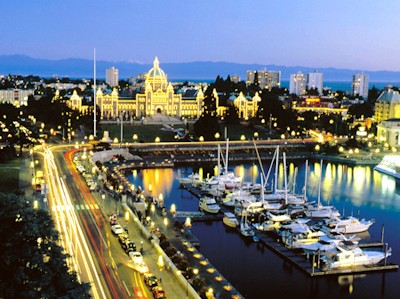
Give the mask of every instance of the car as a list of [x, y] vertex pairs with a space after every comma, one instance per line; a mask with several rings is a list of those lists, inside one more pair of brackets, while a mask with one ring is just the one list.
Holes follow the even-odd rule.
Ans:
[[124, 232], [125, 233], [122, 233], [118, 235], [119, 241], [119, 242], [121, 245], [127, 241], [129, 241], [129, 235]]
[[155, 275], [151, 273], [145, 273], [144, 276], [144, 281], [146, 284], [147, 285], [152, 288], [156, 286], [158, 286], [158, 281]]
[[111, 230], [114, 235], [118, 235], [124, 233], [124, 231], [120, 225], [118, 224], [113, 225], [111, 226]]
[[112, 226], [118, 224], [117, 221], [117, 216], [118, 215], [114, 214], [110, 216], [110, 225]]
[[160, 286], [156, 286], [152, 288], [152, 293], [154, 298], [157, 299], [162, 299], [167, 298], [166, 295], [165, 290]]
[[121, 244], [122, 247], [125, 251], [127, 253], [133, 252], [137, 250], [136, 247], [136, 246], [135, 242], [128, 240], [125, 241], [125, 242]]

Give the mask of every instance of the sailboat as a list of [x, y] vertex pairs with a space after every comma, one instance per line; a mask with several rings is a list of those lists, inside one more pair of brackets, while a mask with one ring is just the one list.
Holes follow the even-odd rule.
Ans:
[[321, 195], [321, 190], [322, 170], [323, 160], [321, 160], [320, 165], [321, 172], [320, 174], [318, 188], [318, 201], [317, 206], [309, 205], [308, 204], [307, 208], [304, 213], [305, 213], [306, 217], [313, 218], [331, 218], [340, 217], [340, 214], [338, 210], [333, 206], [326, 206], [322, 205], [320, 201]]
[[253, 230], [249, 224], [248, 225], [247, 218], [247, 211], [246, 213], [242, 213], [239, 229], [240, 229], [240, 233], [245, 237], [253, 237], [255, 234]]

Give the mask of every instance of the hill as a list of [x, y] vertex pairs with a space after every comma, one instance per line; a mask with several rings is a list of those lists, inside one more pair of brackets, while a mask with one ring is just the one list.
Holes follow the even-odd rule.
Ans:
[[[223, 77], [236, 74], [240, 76], [242, 80], [245, 80], [247, 70], [260, 70], [265, 69], [270, 70], [281, 71], [281, 80], [289, 80], [291, 74], [301, 71], [305, 73], [316, 71], [324, 73], [324, 81], [351, 81], [352, 75], [360, 72], [360, 70], [329, 68], [317, 68], [298, 66], [291, 66], [293, 67], [274, 65], [250, 64], [244, 64], [225, 62], [207, 62], [163, 63], [161, 60], [160, 65], [167, 75], [170, 80], [213, 80], [219, 75]], [[59, 60], [38, 59], [23, 55], [0, 55], [0, 74], [39, 75], [37, 76], [48, 77], [54, 76], [76, 78], [93, 78], [93, 60], [72, 58]], [[142, 64], [122, 61], [116, 62], [98, 60], [96, 65], [97, 69], [97, 78], [105, 78], [105, 70], [111, 66], [118, 68], [120, 78], [124, 78], [135, 77], [139, 74], [147, 72], [152, 66], [152, 64]], [[370, 82], [377, 82], [381, 81], [392, 82], [400, 82], [400, 72], [386, 71], [372, 71], [364, 70], [370, 77]]]

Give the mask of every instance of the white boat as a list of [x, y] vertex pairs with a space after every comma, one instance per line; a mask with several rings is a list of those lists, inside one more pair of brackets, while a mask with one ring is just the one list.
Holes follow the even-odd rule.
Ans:
[[139, 272], [140, 273], [144, 273], [149, 272], [149, 269], [146, 263], [144, 262], [143, 257], [140, 252], [129, 252], [129, 255], [131, 259], [133, 262], [133, 269]]
[[245, 237], [251, 237], [255, 236], [255, 234], [252, 228], [247, 221], [247, 213], [244, 214], [246, 215], [242, 215], [239, 227], [240, 233]]
[[327, 236], [321, 236], [318, 242], [310, 244], [303, 244], [299, 247], [302, 248], [306, 253], [309, 252], [314, 252], [318, 251], [322, 252], [334, 250], [338, 244], [346, 244], [356, 245], [360, 239], [354, 235], [348, 238], [342, 235], [339, 235], [338, 238], [334, 238]]
[[201, 176], [197, 173], [193, 173], [188, 176], [189, 177], [184, 177], [179, 179], [180, 184], [185, 185], [191, 185], [196, 186], [202, 183], [202, 181]]
[[238, 227], [239, 223], [238, 219], [236, 217], [233, 213], [229, 212], [225, 212], [224, 214], [223, 221], [224, 224], [229, 227], [234, 228]]
[[386, 155], [378, 165], [374, 167], [374, 169], [381, 172], [392, 176], [398, 179], [400, 179], [400, 155], [398, 154], [392, 154], [390, 155]]
[[308, 205], [304, 213], [305, 213], [306, 217], [311, 218], [333, 218], [340, 217], [340, 213], [339, 212], [335, 207], [331, 206], [326, 206], [322, 205], [320, 201], [321, 197], [321, 188], [322, 172], [322, 168], [323, 162], [321, 159], [320, 166], [321, 172], [319, 177], [318, 190], [318, 201], [316, 206], [312, 205]]
[[305, 233], [310, 231], [310, 229], [308, 225], [306, 223], [310, 221], [310, 219], [302, 219], [298, 218], [300, 219], [296, 219], [287, 223], [281, 224], [281, 227], [284, 229], [292, 231], [294, 233]]
[[324, 206], [321, 204], [319, 204], [316, 206], [309, 205], [305, 211], [304, 212], [307, 218], [333, 218], [340, 217], [340, 212], [333, 206]]
[[256, 229], [260, 231], [272, 231], [276, 229], [280, 229], [281, 227], [281, 223], [279, 222], [275, 222], [271, 220], [267, 220], [262, 223], [254, 223], [253, 226]]
[[304, 233], [295, 233], [289, 230], [285, 230], [281, 232], [282, 243], [283, 242], [287, 247], [292, 248], [300, 248], [305, 244], [312, 244], [318, 242], [320, 239], [320, 237], [326, 235], [322, 231], [318, 231], [314, 232], [310, 230]]
[[357, 246], [347, 246], [343, 244], [338, 244], [334, 252], [328, 252], [330, 253], [323, 256], [322, 260], [324, 261], [327, 268], [346, 268], [356, 266], [360, 266], [373, 265], [377, 264], [383, 260], [391, 255], [391, 248], [385, 252], [377, 251], [362, 250]]
[[352, 234], [364, 232], [368, 230], [371, 225], [376, 221], [372, 220], [366, 220], [364, 219], [360, 220], [354, 217], [350, 216], [349, 217], [343, 218], [335, 218], [327, 220], [326, 220], [324, 229], [331, 233], [340, 234], [338, 233], [347, 234]]
[[270, 211], [269, 210], [266, 214], [267, 218], [275, 222], [280, 222], [287, 221], [291, 220], [290, 214], [289, 216], [288, 213], [287, 215], [286, 210], [282, 213], [273, 213]]
[[201, 197], [199, 203], [199, 209], [206, 212], [214, 214], [216, 214], [220, 211], [220, 207], [216, 202], [214, 198], [210, 197]]

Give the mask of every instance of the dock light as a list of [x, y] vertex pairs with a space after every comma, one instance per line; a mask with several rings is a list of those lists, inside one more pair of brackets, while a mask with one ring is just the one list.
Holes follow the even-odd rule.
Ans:
[[339, 152], [342, 153], [344, 152], [344, 149], [341, 145], [339, 148]]
[[285, 139], [285, 135], [283, 134], [282, 133], [280, 137], [282, 138], [280, 139]]
[[158, 258], [157, 264], [161, 271], [162, 270], [163, 270], [164, 267], [164, 263], [163, 258], [160, 254]]
[[163, 195], [164, 194], [160, 193], [158, 199], [160, 207], [163, 207], [163, 203], [164, 199], [163, 200]]
[[200, 136], [199, 139], [200, 142], [204, 142], [204, 137], [202, 136]]
[[315, 150], [318, 151], [320, 150], [320, 146], [318, 143], [315, 147]]
[[206, 293], [206, 295], [207, 299], [211, 299], [215, 298], [213, 294], [213, 289], [211, 288], [209, 288]]
[[195, 269], [194, 267], [193, 272], [194, 275], [198, 275], [199, 271], [196, 267]]
[[216, 132], [215, 135], [215, 139], [218, 140], [219, 140], [220, 136], [219, 132]]
[[171, 215], [172, 213], [175, 217], [176, 209], [176, 205], [174, 204], [172, 204], [170, 209]]
[[152, 192], [152, 184], [149, 184], [149, 188], [148, 186], [149, 192]]
[[359, 149], [357, 148], [355, 148], [354, 152], [358, 154], [359, 153]]
[[129, 213], [127, 210], [125, 213], [125, 217], [124, 218], [127, 223], [129, 220]]
[[118, 138], [114, 138], [113, 143], [117, 144], [118, 142]]
[[241, 135], [240, 140], [243, 141], [246, 139], [245, 135]]
[[164, 218], [163, 222], [165, 226], [166, 228], [168, 224], [168, 218]]
[[259, 133], [258, 132], [254, 132], [254, 138], [257, 139], [258, 139], [259, 135]]
[[156, 137], [155, 140], [156, 143], [159, 143], [160, 141], [160, 137]]
[[34, 200], [33, 205], [33, 207], [36, 211], [38, 208], [38, 200]]
[[136, 134], [134, 134], [133, 137], [134, 142], [136, 142], [138, 139], [138, 135]]
[[155, 205], [153, 204], [151, 204], [150, 209], [153, 214], [154, 214], [155, 210]]
[[191, 228], [192, 227], [191, 222], [191, 221], [190, 217], [187, 217], [184, 224], [186, 226], [184, 227]]

